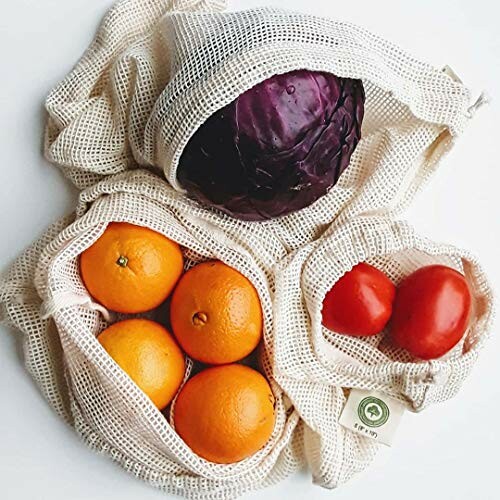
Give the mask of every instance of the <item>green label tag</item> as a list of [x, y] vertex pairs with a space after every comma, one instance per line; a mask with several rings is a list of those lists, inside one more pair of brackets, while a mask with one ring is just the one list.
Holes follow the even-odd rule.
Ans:
[[387, 445], [391, 445], [401, 417], [404, 412], [405, 408], [403, 404], [395, 399], [380, 393], [373, 391], [364, 391], [356, 389], [352, 389], [346, 403], [340, 418], [339, 423], [343, 426], [359, 434], [370, 438]]

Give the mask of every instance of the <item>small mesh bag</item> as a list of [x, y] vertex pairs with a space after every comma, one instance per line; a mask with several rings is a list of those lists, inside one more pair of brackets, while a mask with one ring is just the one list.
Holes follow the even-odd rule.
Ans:
[[[492, 293], [480, 265], [469, 253], [447, 245], [437, 244], [416, 234], [408, 224], [382, 217], [360, 217], [332, 227], [318, 240], [302, 247], [281, 261], [276, 268], [274, 375], [308, 425], [306, 436], [310, 428], [317, 429], [317, 442], [310, 451], [310, 459], [322, 465], [320, 481], [333, 486], [344, 481], [360, 468], [376, 449], [376, 443], [352, 434], [337, 423], [346, 400], [342, 388], [354, 388], [379, 391], [400, 400], [410, 410], [418, 412], [430, 404], [444, 401], [456, 395], [475, 362], [488, 336], [493, 314]], [[472, 315], [468, 329], [460, 343], [441, 359], [417, 363], [406, 351], [393, 347], [387, 340], [387, 330], [370, 337], [353, 337], [335, 333], [322, 326], [322, 305], [326, 294], [342, 276], [360, 262], [366, 262], [381, 270], [396, 284], [420, 267], [433, 264], [449, 266], [464, 274], [472, 294]]]

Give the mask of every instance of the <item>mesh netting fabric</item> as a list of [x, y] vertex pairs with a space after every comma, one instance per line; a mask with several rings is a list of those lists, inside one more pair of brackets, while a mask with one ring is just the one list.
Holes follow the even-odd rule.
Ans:
[[[1, 285], [2, 317], [25, 333], [27, 363], [35, 368], [35, 378], [53, 406], [71, 422], [91, 446], [107, 453], [131, 472], [166, 490], [195, 498], [229, 498], [251, 489], [271, 484], [302, 466], [302, 423], [287, 397], [274, 380], [271, 360], [273, 346], [272, 265], [285, 254], [282, 245], [263, 229], [250, 237], [242, 238], [237, 223], [217, 224], [218, 217], [195, 205], [152, 174], [137, 171], [121, 174], [82, 193], [74, 222], [63, 221], [52, 229], [19, 260]], [[163, 415], [102, 348], [96, 337], [108, 324], [105, 317], [114, 322], [117, 318], [113, 312], [102, 313], [102, 306], [95, 304], [83, 285], [79, 270], [79, 255], [97, 240], [111, 221], [127, 222], [148, 227], [178, 242], [183, 248], [187, 268], [201, 261], [219, 259], [241, 272], [250, 279], [258, 291], [264, 315], [264, 342], [260, 350], [259, 361], [276, 397], [276, 425], [272, 436], [264, 448], [251, 457], [239, 463], [228, 465], [210, 463], [195, 455], [169, 425], [168, 414]], [[152, 314], [158, 318], [168, 313], [161, 308]]]
[[[307, 464], [317, 484], [330, 488], [343, 483], [370, 463], [379, 445], [338, 425], [348, 388], [377, 389], [398, 398], [414, 411], [454, 395], [471, 368], [491, 326], [492, 293], [476, 260], [465, 252], [421, 238], [406, 224], [395, 221], [437, 167], [471, 116], [469, 91], [455, 78], [415, 59], [390, 43], [358, 27], [341, 22], [268, 8], [224, 14], [224, 0], [121, 0], [108, 13], [93, 43], [72, 72], [53, 90], [47, 100], [46, 155], [82, 190], [75, 214], [56, 223], [15, 264], [0, 284], [0, 318], [23, 332], [27, 366], [53, 408], [73, 425], [91, 447], [110, 456], [122, 467], [163, 490], [194, 498], [231, 498], [278, 481]], [[277, 399], [277, 423], [272, 437], [264, 449], [242, 462], [230, 465], [212, 464], [194, 455], [169, 425], [167, 415], [162, 415], [99, 345], [95, 336], [118, 317], [92, 301], [81, 281], [77, 256], [97, 239], [112, 220], [148, 226], [181, 244], [188, 267], [212, 257], [223, 261], [247, 275], [259, 293], [266, 321], [261, 361]], [[176, 168], [184, 147], [198, 127], [213, 113], [256, 84], [275, 74], [305, 68], [363, 80], [366, 92], [366, 107], [361, 139], [350, 164], [332, 191], [309, 207], [282, 218], [259, 223], [244, 222], [204, 208], [187, 198], [177, 181]], [[359, 261], [367, 261], [387, 273], [396, 282], [416, 268], [429, 263], [443, 263], [464, 272], [474, 296], [474, 316], [464, 340], [444, 359], [420, 364], [384, 343], [384, 333], [364, 340], [335, 334], [321, 327], [321, 304], [327, 290]]]
[[[319, 466], [313, 471], [319, 484], [334, 486], [344, 482], [371, 459], [376, 450], [376, 443], [363, 438], [338, 425], [338, 421], [347, 397], [342, 388], [354, 388], [379, 391], [400, 400], [412, 411], [419, 411], [431, 404], [444, 401], [456, 395], [475, 362], [489, 334], [493, 315], [492, 291], [477, 260], [468, 253], [448, 245], [437, 244], [418, 235], [408, 224], [383, 217], [357, 217], [345, 223], [335, 224], [319, 239], [290, 254], [275, 267], [275, 326], [274, 371], [275, 377], [307, 424], [305, 440], [309, 463], [313, 460]], [[442, 264], [456, 269], [465, 275], [473, 298], [472, 316], [468, 329], [461, 342], [444, 357], [428, 362], [417, 362], [405, 351], [394, 347], [388, 342], [387, 329], [373, 337], [353, 337], [337, 334], [322, 326], [322, 305], [326, 294], [339, 279], [360, 262], [368, 262], [383, 271], [396, 284], [418, 268], [433, 264]], [[317, 431], [313, 439], [307, 436], [311, 428]], [[339, 443], [345, 443], [339, 451]]]
[[[416, 235], [406, 224], [383, 217], [358, 217], [346, 223], [332, 225], [323, 237], [291, 253], [275, 234], [262, 224], [257, 224], [251, 233], [244, 229], [248, 224], [201, 208], [153, 174], [138, 170], [112, 176], [81, 193], [74, 222], [67, 218], [55, 226], [17, 262], [1, 285], [2, 317], [25, 333], [27, 364], [52, 406], [72, 423], [91, 446], [109, 454], [116, 462], [157, 487], [190, 497], [227, 498], [277, 481], [308, 463], [316, 483], [331, 488], [343, 483], [370, 463], [379, 445], [340, 426], [338, 420], [346, 399], [345, 388], [377, 389], [401, 400], [413, 411], [432, 403], [442, 401], [454, 395], [469, 372], [486, 337], [492, 316], [492, 295], [479, 265], [469, 254], [445, 245], [438, 245]], [[212, 464], [195, 456], [170, 427], [168, 421], [105, 352], [95, 338], [117, 316], [93, 302], [80, 279], [78, 255], [96, 241], [110, 221], [122, 221], [147, 226], [178, 242], [183, 247], [187, 268], [206, 259], [220, 259], [246, 275], [258, 289], [265, 317], [264, 344], [260, 360], [277, 398], [277, 424], [272, 438], [263, 450], [243, 462], [227, 466]], [[347, 337], [330, 332], [321, 326], [321, 306], [324, 296], [333, 283], [359, 261], [367, 261], [387, 273], [395, 283], [416, 268], [431, 263], [443, 263], [464, 272], [474, 297], [474, 314], [465, 338], [446, 359], [417, 364], [403, 352], [384, 344], [384, 333], [365, 339]], [[167, 313], [160, 308], [153, 318]]]
[[139, 167], [149, 168], [164, 176], [175, 189], [182, 192], [176, 176], [178, 162], [186, 143], [207, 118], [245, 91], [274, 74], [300, 69], [331, 72], [339, 76], [362, 79], [366, 92], [365, 117], [361, 141], [347, 170], [329, 194], [308, 208], [268, 223], [291, 250], [315, 238], [340, 214], [347, 218], [355, 212], [379, 210], [396, 214], [402, 211], [436, 167], [438, 161], [470, 119], [470, 93], [466, 87], [445, 72], [418, 61], [394, 45], [356, 26], [317, 17], [270, 8], [263, 8], [239, 12], [213, 12], [223, 7], [223, 2], [184, 2], [123, 0], [106, 17], [94, 42], [72, 72], [52, 91], [46, 102], [49, 118], [46, 133], [46, 155], [80, 188], [88, 187], [104, 176]]

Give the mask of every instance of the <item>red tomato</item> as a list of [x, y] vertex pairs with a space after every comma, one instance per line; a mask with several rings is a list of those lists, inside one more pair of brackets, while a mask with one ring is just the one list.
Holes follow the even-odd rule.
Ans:
[[383, 330], [391, 315], [395, 291], [394, 285], [384, 273], [372, 266], [365, 263], [360, 263], [342, 277], [327, 294], [324, 300], [322, 313], [324, 326], [337, 333], [355, 336], [365, 336], [378, 334]]
[[391, 334], [393, 344], [406, 350], [414, 356], [426, 360], [438, 358], [444, 355], [458, 343], [467, 329], [471, 306], [471, 296], [468, 285], [463, 275], [451, 268], [440, 265], [433, 265], [418, 269], [404, 280], [397, 289], [393, 310]]

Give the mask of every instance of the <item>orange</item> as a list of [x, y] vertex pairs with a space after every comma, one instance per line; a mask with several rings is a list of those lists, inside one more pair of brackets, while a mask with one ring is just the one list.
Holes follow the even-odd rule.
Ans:
[[196, 266], [183, 275], [173, 294], [171, 304], [171, 321], [173, 332], [184, 351], [194, 359], [207, 364], [227, 364], [244, 358], [256, 348], [262, 336], [263, 319], [260, 301], [256, 290], [249, 280], [234, 269], [219, 261], [209, 261]]
[[168, 297], [183, 271], [183, 260], [182, 253], [178, 245], [164, 236], [150, 229], [126, 223], [111, 223], [100, 238], [92, 246], [82, 253], [80, 260], [81, 275], [85, 285], [91, 295], [108, 309], [123, 313], [136, 313], [143, 312], [156, 308]]
[[176, 431], [194, 453], [212, 462], [226, 464], [233, 463], [244, 459], [255, 453], [263, 447], [271, 436], [275, 424], [274, 405], [274, 397], [267, 381], [260, 373], [244, 365], [233, 364], [209, 368], [196, 375], [187, 382], [179, 394], [174, 407], [174, 422]]
[[171, 335], [164, 327], [157, 323], [146, 319], [131, 319], [116, 323], [105, 330], [98, 336], [98, 340], [108, 353], [160, 410], [164, 409], [172, 400], [177, 392], [183, 380], [185, 369], [185, 360], [182, 352]]

